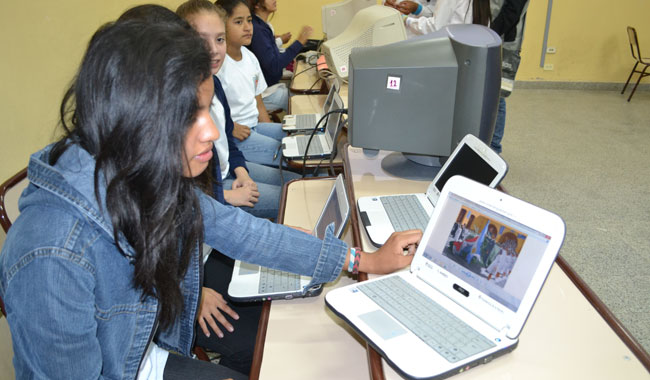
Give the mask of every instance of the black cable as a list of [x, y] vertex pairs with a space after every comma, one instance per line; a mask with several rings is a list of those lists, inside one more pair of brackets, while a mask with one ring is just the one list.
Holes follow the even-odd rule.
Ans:
[[[321, 123], [325, 120], [329, 118], [329, 115], [336, 113], [347, 114], [348, 110], [346, 109], [339, 109], [335, 110], [332, 110], [323, 115], [319, 121], [316, 124], [312, 130], [310, 136], [306, 145], [305, 151], [303, 156], [302, 169], [302, 177], [305, 178], [305, 171], [306, 161], [308, 154], [310, 145], [313, 138]], [[339, 131], [339, 126], [341, 125], [340, 120], [337, 125], [336, 130], [334, 135], [333, 144], [335, 144]], [[334, 152], [335, 146], [332, 147], [332, 152]]]

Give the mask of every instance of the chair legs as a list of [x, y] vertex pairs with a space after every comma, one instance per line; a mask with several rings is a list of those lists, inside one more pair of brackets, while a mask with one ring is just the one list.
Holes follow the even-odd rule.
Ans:
[[645, 65], [643, 70], [639, 72], [640, 74], [634, 87], [627, 101], [629, 102], [634, 94], [637, 88], [640, 81], [643, 77], [648, 76], [650, 75], [650, 73], [646, 73], [646, 69], [647, 70], [649, 66]]
[[625, 91], [632, 77], [636, 70], [636, 68], [639, 62], [636, 62], [625, 84], [621, 92], [622, 95]]

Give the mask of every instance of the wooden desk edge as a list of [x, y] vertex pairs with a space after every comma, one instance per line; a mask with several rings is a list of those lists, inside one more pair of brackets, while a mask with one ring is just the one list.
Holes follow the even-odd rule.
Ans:
[[[258, 380], [260, 375], [266, 336], [270, 312], [271, 301], [264, 301], [258, 325], [258, 331], [256, 337], [252, 363], [249, 376], [249, 380]], [[311, 178], [295, 179], [288, 182], [283, 186], [283, 190], [281, 195], [280, 204], [277, 221], [280, 224], [284, 222], [288, 188], [292, 183], [300, 181], [318, 180], [331, 179], [336, 177], [309, 177]]]
[[[601, 316], [615, 333], [634, 354], [640, 361], [645, 368], [650, 372], [650, 356], [593, 291], [586, 283], [573, 269], [561, 255], [558, 255], [556, 261], [558, 265]], [[384, 379], [381, 356], [367, 344], [368, 350], [369, 368], [371, 379], [376, 380]], [[351, 205], [356, 205], [352, 180], [352, 173], [349, 162], [348, 155], [349, 143], [344, 146], [343, 158], [345, 178]], [[357, 221], [356, 212], [356, 207], [353, 208], [355, 212], [351, 212], [351, 215], [353, 223], [352, 227], [353, 239], [355, 246], [360, 246], [361, 242], [359, 228]], [[366, 277], [362, 280], [360, 274], [360, 281], [367, 279], [367, 274], [362, 274]], [[500, 185], [500, 190], [506, 192], [504, 188]]]

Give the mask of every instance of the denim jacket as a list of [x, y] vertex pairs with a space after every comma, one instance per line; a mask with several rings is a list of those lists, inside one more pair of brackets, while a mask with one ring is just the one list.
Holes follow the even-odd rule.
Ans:
[[[184, 310], [171, 327], [156, 333], [157, 299], [145, 296], [133, 286], [134, 252], [122, 235], [118, 236], [118, 243], [124, 254], [117, 249], [106, 207], [99, 207], [94, 190], [94, 158], [80, 147], [73, 145], [67, 149], [54, 166], [47, 165], [50, 146], [31, 156], [28, 171], [29, 185], [22, 195], [19, 204], [21, 213], [10, 230], [0, 256], [0, 294], [4, 301], [13, 342], [16, 378], [51, 379], [92, 379], [97, 378], [132, 379], [136, 377], [141, 360], [151, 339], [161, 347], [189, 356], [193, 341], [194, 323], [200, 297], [201, 264], [197, 247], [181, 286], [184, 297]], [[341, 271], [347, 250], [346, 244], [332, 237], [331, 231], [323, 241], [293, 229], [256, 218], [236, 208], [223, 205], [198, 191], [204, 224], [204, 239], [207, 244], [234, 258], [314, 277], [313, 284], [335, 280]], [[105, 187], [100, 179], [99, 197], [104, 203]]]

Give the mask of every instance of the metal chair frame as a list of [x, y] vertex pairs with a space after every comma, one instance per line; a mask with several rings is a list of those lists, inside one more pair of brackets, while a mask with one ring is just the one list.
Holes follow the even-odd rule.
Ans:
[[[632, 91], [627, 100], [629, 102], [634, 94], [638, 86], [641, 79], [647, 76], [650, 76], [650, 72], [645, 72], [650, 66], [650, 58], [643, 58], [641, 54], [638, 40], [637, 35], [635, 28], [628, 26], [627, 29], [631, 52], [633, 57], [636, 61], [632, 70], [621, 92], [622, 95], [625, 91], [634, 73], [638, 73], [640, 74]], [[637, 70], [637, 67], [639, 64], [644, 65], [643, 70]]]

